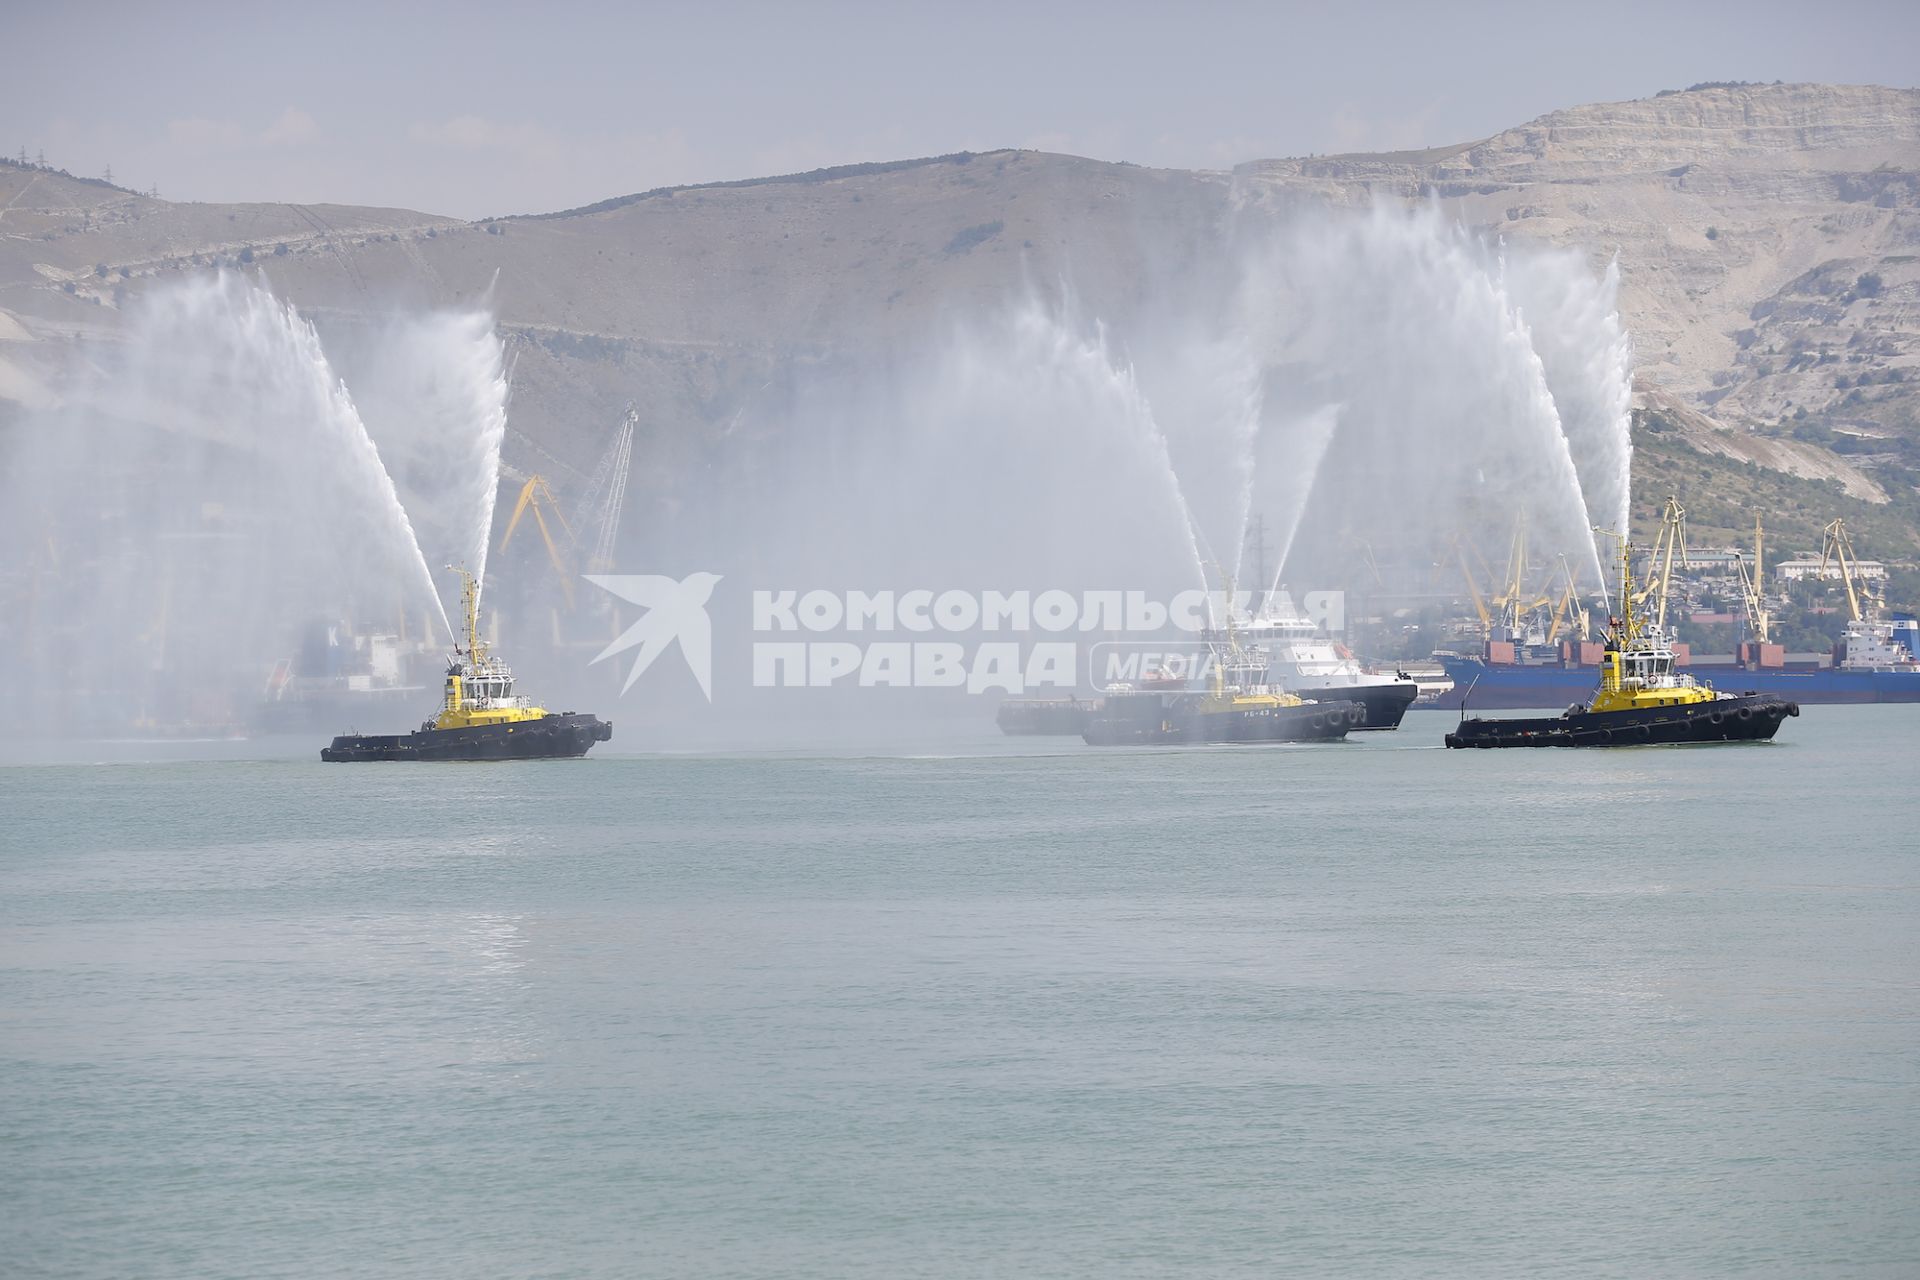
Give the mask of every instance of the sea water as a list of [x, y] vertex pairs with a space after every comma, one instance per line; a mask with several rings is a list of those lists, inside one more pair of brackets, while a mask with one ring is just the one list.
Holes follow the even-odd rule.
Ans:
[[0, 1273], [27, 1276], [406, 1276], [1909, 1275], [1920, 1273], [1920, 1007], [1920, 708], [1809, 708], [1765, 746], [1449, 753], [1437, 744], [1452, 715], [1416, 711], [1403, 730], [1326, 746], [1125, 750], [949, 729], [879, 747], [482, 765], [323, 766], [314, 758], [167, 760], [161, 748], [100, 748], [92, 763], [0, 767]]

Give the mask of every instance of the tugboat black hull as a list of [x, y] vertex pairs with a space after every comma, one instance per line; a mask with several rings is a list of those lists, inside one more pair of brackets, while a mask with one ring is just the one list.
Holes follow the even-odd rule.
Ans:
[[515, 724], [496, 724], [448, 729], [422, 729], [403, 735], [344, 735], [335, 738], [330, 746], [320, 750], [323, 762], [450, 761], [485, 761], [572, 758], [582, 756], [596, 743], [611, 740], [611, 724], [589, 714], [561, 713]]
[[1685, 705], [1563, 715], [1558, 717], [1530, 719], [1466, 719], [1444, 739], [1448, 748], [1628, 746], [1770, 740], [1786, 718], [1799, 715], [1799, 705], [1770, 694], [1747, 693], [1735, 698]]
[[1308, 700], [1324, 703], [1346, 700], [1359, 703], [1366, 709], [1364, 722], [1353, 726], [1355, 731], [1392, 730], [1399, 726], [1406, 712], [1418, 697], [1418, 685], [1410, 680], [1368, 685], [1342, 685], [1316, 689], [1288, 687], [1288, 691]]
[[1109, 695], [1089, 718], [1082, 737], [1090, 746], [1323, 741], [1338, 740], [1365, 721], [1366, 709], [1361, 703], [1348, 700], [1288, 707], [1241, 707], [1208, 711], [1197, 696], [1166, 696], [1158, 694]]

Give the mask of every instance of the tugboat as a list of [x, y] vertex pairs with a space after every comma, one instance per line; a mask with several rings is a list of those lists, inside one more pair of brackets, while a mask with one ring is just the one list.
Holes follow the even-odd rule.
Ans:
[[477, 584], [472, 574], [461, 567], [466, 645], [458, 645], [447, 669], [443, 705], [438, 716], [423, 723], [419, 729], [404, 735], [342, 735], [320, 751], [324, 762], [411, 761], [467, 761], [582, 757], [595, 743], [610, 740], [612, 725], [589, 714], [549, 711], [514, 693], [514, 678], [504, 661], [490, 653], [479, 635]]
[[1629, 542], [1622, 538], [1621, 616], [1609, 620], [1600, 670], [1600, 683], [1588, 702], [1574, 705], [1558, 717], [1530, 719], [1464, 719], [1444, 740], [1448, 748], [1606, 746], [1770, 740], [1787, 717], [1799, 716], [1799, 705], [1772, 694], [1718, 692], [1710, 685], [1676, 672], [1673, 643], [1661, 623], [1635, 617]]
[[1265, 658], [1241, 646], [1230, 626], [1225, 635], [1209, 634], [1208, 643], [1212, 661], [1211, 687], [1204, 692], [1164, 692], [1125, 685], [1113, 685], [1087, 720], [1082, 739], [1090, 745], [1125, 745], [1318, 741], [1336, 740], [1366, 723], [1367, 705], [1353, 699], [1311, 701], [1254, 681], [1266, 670]]

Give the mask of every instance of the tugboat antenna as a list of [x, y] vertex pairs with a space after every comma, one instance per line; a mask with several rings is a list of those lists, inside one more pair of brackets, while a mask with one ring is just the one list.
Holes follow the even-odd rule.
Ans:
[[478, 626], [478, 584], [473, 574], [463, 566], [447, 565], [449, 569], [458, 574], [462, 581], [462, 607], [468, 644], [467, 653], [470, 661], [477, 663], [483, 661], [486, 655], [484, 644], [480, 640]]

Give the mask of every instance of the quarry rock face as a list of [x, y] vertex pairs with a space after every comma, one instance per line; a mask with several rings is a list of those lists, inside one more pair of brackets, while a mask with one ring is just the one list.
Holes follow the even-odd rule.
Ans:
[[[1303, 191], [1345, 203], [1435, 195], [1473, 223], [1516, 237], [1533, 237], [1620, 261], [1623, 308], [1643, 378], [1686, 395], [1733, 426], [1773, 422], [1804, 407], [1810, 414], [1839, 412], [1850, 388], [1834, 386], [1834, 363], [1901, 369], [1915, 364], [1920, 254], [1920, 92], [1872, 87], [1783, 85], [1704, 89], [1561, 111], [1479, 142], [1419, 153], [1260, 161], [1236, 169], [1236, 193], [1251, 204], [1296, 200]], [[1840, 417], [1863, 428], [1917, 429], [1911, 398], [1874, 392], [1845, 405]], [[1817, 376], [1808, 376], [1824, 353], [1833, 353]]]

